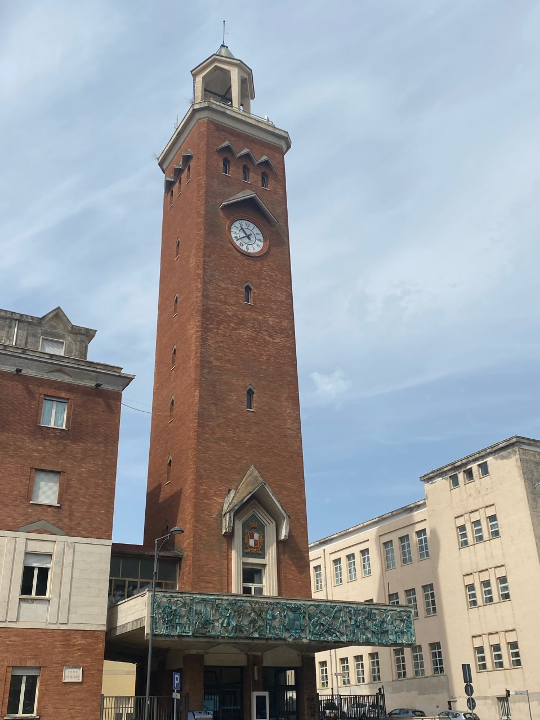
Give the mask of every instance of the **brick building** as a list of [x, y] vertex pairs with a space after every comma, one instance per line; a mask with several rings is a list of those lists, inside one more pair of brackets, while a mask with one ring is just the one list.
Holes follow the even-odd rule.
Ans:
[[99, 717], [106, 620], [107, 596], [121, 400], [122, 391], [133, 378], [116, 367], [87, 360], [87, 348], [96, 331], [73, 325], [59, 307], [41, 318], [0, 310], [0, 451], [4, 474], [0, 489], [0, 716], [38, 716], [43, 720], [70, 720], [75, 717], [95, 720]]
[[[314, 652], [326, 648], [342, 647], [351, 637], [383, 644], [403, 644], [414, 640], [410, 610], [311, 600], [302, 450], [291, 279], [284, 156], [290, 147], [289, 133], [250, 113], [254, 88], [252, 70], [223, 46], [193, 70], [195, 100], [158, 159], [165, 181], [155, 373], [144, 546], [149, 549], [175, 525], [185, 530], [172, 538], [167, 552], [179, 554], [177, 590], [170, 587], [171, 579], [165, 565], [154, 604], [155, 662], [152, 668], [152, 694], [170, 694], [172, 671], [182, 671], [183, 710], [212, 710], [215, 720], [250, 720], [256, 706], [258, 719], [303, 720], [317, 715]], [[114, 548], [106, 657], [136, 661], [144, 668], [152, 598], [148, 590], [147, 550], [132, 548]], [[138, 576], [125, 581], [127, 571]]]

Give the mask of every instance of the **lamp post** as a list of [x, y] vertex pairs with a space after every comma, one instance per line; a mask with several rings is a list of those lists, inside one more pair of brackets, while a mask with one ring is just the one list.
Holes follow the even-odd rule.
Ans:
[[151, 590], [150, 621], [147, 668], [146, 687], [144, 716], [144, 720], [149, 720], [150, 690], [151, 669], [153, 645], [154, 624], [155, 600], [155, 593], [158, 565], [158, 559], [159, 553], [164, 543], [169, 539], [171, 535], [181, 534], [185, 531], [181, 528], [177, 526], [171, 529], [166, 535], [156, 538], [155, 542], [154, 561]]

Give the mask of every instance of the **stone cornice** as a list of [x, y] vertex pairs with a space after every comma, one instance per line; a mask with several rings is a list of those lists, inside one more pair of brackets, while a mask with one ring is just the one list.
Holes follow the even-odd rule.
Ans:
[[463, 457], [429, 472], [420, 477], [420, 480], [424, 482], [433, 482], [474, 463], [478, 463], [491, 456], [499, 452], [507, 450], [514, 447], [522, 447], [536, 451], [540, 451], [540, 441], [522, 436], [512, 436], [512, 437], [501, 441], [469, 455]]
[[183, 144], [198, 120], [207, 118], [224, 125], [278, 146], [285, 153], [291, 148], [291, 141], [288, 133], [276, 127], [269, 121], [265, 120], [215, 101], [205, 101], [192, 104], [159, 157], [158, 164], [164, 173]]
[[135, 376], [123, 373], [120, 367], [28, 349], [10, 345], [0, 344], [0, 371], [14, 372], [18, 369], [22, 370], [22, 374], [35, 377], [39, 377], [57, 381], [89, 386], [94, 386], [98, 383], [105, 389], [122, 392]]

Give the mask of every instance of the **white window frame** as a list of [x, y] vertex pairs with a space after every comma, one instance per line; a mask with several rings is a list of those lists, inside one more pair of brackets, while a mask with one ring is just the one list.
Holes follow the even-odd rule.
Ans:
[[493, 604], [494, 600], [493, 589], [490, 578], [481, 582], [483, 602], [484, 605]]
[[[44, 427], [48, 427], [58, 429], [66, 429], [67, 410], [68, 400], [63, 398], [58, 398], [50, 396], [45, 396], [43, 400], [40, 425]], [[52, 403], [51, 416], [51, 423], [44, 423], [45, 406], [46, 407], [45, 403]], [[60, 425], [55, 424], [57, 410], [59, 406], [63, 406], [63, 413], [62, 424]]]
[[395, 569], [396, 565], [395, 560], [395, 554], [393, 544], [393, 540], [390, 540], [383, 543], [383, 545], [385, 556], [385, 560], [386, 570]]
[[365, 671], [364, 664], [363, 655], [358, 655], [354, 657], [355, 662], [356, 684], [365, 684]]
[[487, 661], [485, 653], [485, 649], [483, 645], [481, 646], [477, 646], [474, 648], [476, 664], [477, 671], [480, 672], [487, 671]]
[[314, 581], [314, 591], [317, 592], [322, 591], [323, 587], [322, 576], [322, 567], [320, 564], [313, 567]]
[[414, 677], [425, 677], [425, 667], [423, 655], [422, 646], [421, 645], [417, 645], [412, 647], [412, 655], [413, 661]]
[[374, 653], [369, 653], [370, 665], [371, 682], [380, 682], [381, 678], [379, 652], [372, 652]]
[[508, 642], [508, 650], [510, 658], [511, 667], [513, 668], [518, 667], [522, 667], [522, 662], [518, 642], [517, 640]]
[[415, 620], [419, 617], [417, 599], [416, 588], [405, 589], [406, 604], [413, 609], [413, 616]]
[[417, 544], [418, 550], [419, 560], [429, 559], [430, 556], [429, 551], [429, 546], [427, 533], [427, 529], [423, 528], [423, 529], [416, 531]]
[[487, 520], [489, 529], [490, 539], [495, 539], [500, 537], [500, 530], [497, 516], [495, 513], [487, 517]]
[[[46, 470], [41, 468], [35, 468], [34, 472], [31, 503], [36, 504], [52, 506], [58, 506], [59, 504], [58, 500], [59, 496], [61, 477], [61, 472], [59, 471]], [[40, 484], [42, 480], [45, 482], [46, 478], [39, 475], [37, 473], [49, 474], [50, 476], [55, 476], [54, 479], [56, 482], [56, 497], [55, 502], [45, 501], [43, 499], [39, 499], [39, 494]], [[48, 482], [52, 482], [53, 478], [50, 477]]]
[[[40, 672], [41, 668], [31, 667], [12, 667], [10, 683], [10, 686], [8, 690], [8, 698], [11, 690], [11, 682], [14, 676], [23, 676], [19, 698], [18, 713], [15, 715], [7, 715], [7, 717], [32, 717], [37, 715], [37, 707], [39, 688]], [[31, 676], [37, 676], [37, 680], [32, 713], [23, 713], [23, 705], [26, 687], [26, 679]]]
[[365, 548], [361, 550], [362, 566], [362, 576], [365, 577], [371, 576], [372, 572], [371, 568], [370, 555], [369, 548]]
[[490, 645], [492, 658], [493, 670], [500, 670], [504, 669], [504, 658], [502, 650], [502, 645], [499, 643], [494, 643]]
[[[50, 354], [61, 356], [65, 356], [65, 340], [58, 339], [45, 336], [41, 336], [40, 341], [40, 351], [47, 352]], [[43, 350], [42, 346], [43, 344], [43, 340], [61, 344], [62, 346], [62, 352], [58, 353], [52, 353], [48, 350]]]
[[[488, 461], [484, 461], [478, 464], [478, 469], [479, 477], [481, 478], [485, 477], [489, 475], [489, 468]], [[484, 473], [484, 467], [486, 471]]]
[[406, 665], [405, 652], [405, 648], [394, 648], [393, 652], [394, 654], [394, 662], [396, 675], [396, 679], [398, 680], [407, 678]]
[[471, 524], [473, 532], [474, 542], [477, 543], [483, 542], [485, 538], [484, 537], [483, 529], [481, 519], [476, 519], [478, 520], [471, 521]]
[[[509, 587], [508, 579], [506, 575], [505, 576], [501, 576], [497, 578], [499, 597], [500, 601], [504, 602], [505, 601], [509, 601], [511, 598]], [[503, 597], [504, 594], [507, 597]]]
[[474, 582], [472, 583], [467, 583], [465, 587], [467, 596], [468, 607], [473, 608], [478, 606], [478, 601], [475, 584]]
[[339, 659], [340, 661], [341, 683], [344, 687], [350, 685], [350, 673], [349, 662], [348, 657], [343, 657]]
[[457, 526], [458, 539], [460, 548], [467, 547], [469, 546], [468, 534], [466, 524], [462, 524]]
[[412, 552], [410, 542], [410, 538], [409, 533], [405, 535], [400, 537], [399, 538], [401, 553], [401, 559], [402, 565], [407, 565], [412, 563]]
[[432, 666], [433, 671], [433, 675], [444, 675], [444, 666], [441, 643], [439, 642], [434, 642], [429, 644]]
[[342, 563], [341, 557], [333, 559], [333, 568], [334, 586], [338, 586], [343, 584], [343, 580]]
[[[262, 583], [253, 583], [245, 582], [242, 576], [242, 594], [246, 595], [250, 595], [258, 597], [267, 595], [265, 579], [266, 577], [266, 566], [260, 563], [255, 564], [245, 559], [242, 565], [242, 575], [245, 569], [252, 569], [261, 571], [262, 575]], [[262, 588], [262, 593], [257, 593], [253, 591], [258, 588]], [[247, 587], [251, 588], [252, 592], [250, 593], [244, 592]]]
[[394, 593], [389, 593], [389, 605], [398, 605], [400, 604], [399, 599], [399, 592], [392, 592]]
[[437, 614], [436, 600], [435, 596], [434, 585], [432, 582], [423, 586], [422, 587], [424, 598], [425, 616], [432, 616]]
[[[20, 597], [26, 598], [47, 599], [49, 598], [51, 576], [52, 558], [52, 554], [48, 553], [25, 553], [23, 564], [23, 574], [21, 577], [21, 590]], [[39, 568], [48, 568], [46, 589], [44, 595], [37, 595], [36, 590]], [[33, 568], [32, 590], [30, 594], [22, 595], [22, 587], [24, 571], [27, 567]]]
[[328, 665], [327, 661], [320, 661], [319, 664], [319, 670], [320, 688], [328, 688], [329, 685], [328, 680]]
[[355, 581], [357, 578], [355, 554], [351, 553], [346, 556], [347, 562], [348, 577], [348, 581]]

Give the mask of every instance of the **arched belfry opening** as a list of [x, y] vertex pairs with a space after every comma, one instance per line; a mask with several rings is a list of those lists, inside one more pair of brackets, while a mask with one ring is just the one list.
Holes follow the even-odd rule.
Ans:
[[221, 103], [233, 108], [249, 113], [251, 112], [250, 103], [255, 96], [252, 71], [248, 66], [233, 56], [227, 46], [222, 45], [215, 54], [211, 56], [192, 71], [195, 89], [194, 96], [195, 103], [212, 101]]

